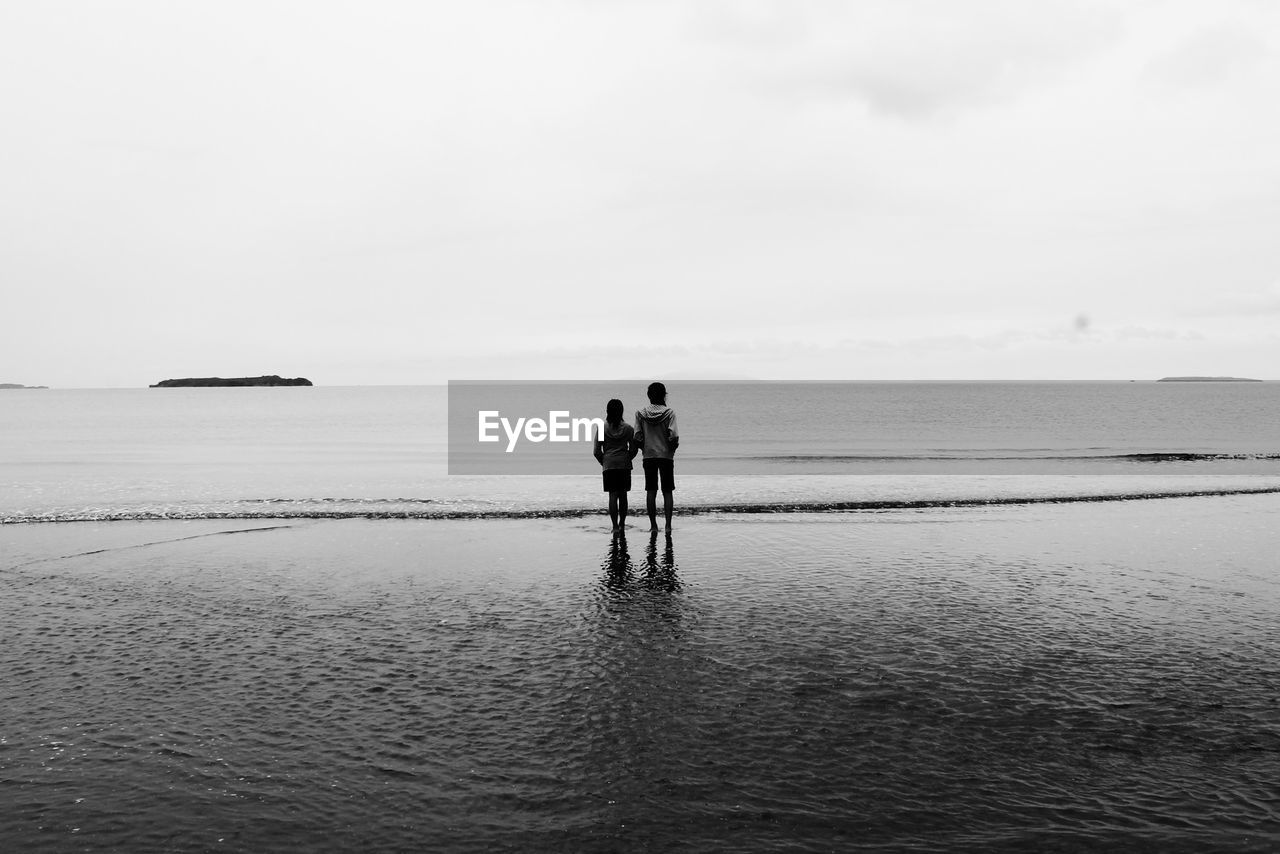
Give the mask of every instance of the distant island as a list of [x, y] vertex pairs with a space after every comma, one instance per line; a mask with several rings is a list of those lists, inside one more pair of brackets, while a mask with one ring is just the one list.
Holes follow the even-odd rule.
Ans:
[[1221, 376], [1177, 376], [1160, 378], [1157, 382], [1262, 382], [1262, 380], [1257, 379]]
[[0, 389], [47, 389], [47, 386], [27, 386], [22, 384], [12, 383], [0, 383]]
[[283, 378], [277, 375], [268, 376], [229, 378], [214, 377], [167, 379], [151, 386], [151, 388], [226, 387], [265, 387], [288, 386], [313, 386], [312, 382], [305, 378]]

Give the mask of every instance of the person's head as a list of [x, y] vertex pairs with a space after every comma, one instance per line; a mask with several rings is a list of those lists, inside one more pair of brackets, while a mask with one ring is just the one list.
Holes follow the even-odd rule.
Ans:
[[660, 405], [665, 404], [666, 400], [667, 392], [665, 385], [661, 382], [652, 382], [647, 389], [647, 395], [651, 404]]
[[608, 423], [616, 425], [622, 421], [624, 414], [624, 406], [621, 400], [617, 399], [612, 399], [608, 401], [606, 408], [606, 419]]

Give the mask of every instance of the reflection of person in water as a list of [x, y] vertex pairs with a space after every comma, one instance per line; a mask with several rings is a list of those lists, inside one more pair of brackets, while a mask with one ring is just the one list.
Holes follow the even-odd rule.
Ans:
[[651, 532], [649, 545], [646, 552], [645, 575], [644, 585], [651, 588], [674, 592], [679, 590], [681, 586], [677, 575], [672, 538], [669, 531], [665, 538], [665, 546], [660, 560], [657, 547], [658, 531]]
[[[627, 536], [608, 537], [607, 551], [600, 555], [601, 562], [590, 605], [583, 612], [585, 631], [574, 631], [584, 646], [574, 654], [594, 674], [573, 699], [574, 713], [564, 720], [573, 745], [561, 758], [580, 788], [621, 805], [652, 802], [656, 787], [668, 783], [674, 769], [684, 768], [688, 745], [705, 736], [700, 724], [690, 721], [690, 703], [696, 704], [715, 669], [705, 656], [689, 654], [694, 644], [689, 617], [697, 611], [693, 598], [677, 591], [674, 557], [669, 539], [664, 550], [658, 538], [635, 543], [635, 551], [628, 554]], [[614, 837], [620, 843], [631, 837]]]
[[637, 580], [636, 569], [631, 560], [625, 536], [617, 536], [612, 539], [606, 559], [601, 567], [605, 570], [604, 585], [607, 589], [619, 591], [634, 587], [669, 592], [677, 592], [682, 588], [677, 573], [672, 537], [665, 537], [665, 547], [660, 553], [658, 547], [658, 534], [653, 532], [647, 547], [643, 567], [643, 576]]
[[624, 589], [632, 582], [634, 573], [628, 550], [626, 536], [615, 536], [611, 541], [608, 554], [603, 566], [605, 573], [604, 583], [606, 588], [617, 589]]

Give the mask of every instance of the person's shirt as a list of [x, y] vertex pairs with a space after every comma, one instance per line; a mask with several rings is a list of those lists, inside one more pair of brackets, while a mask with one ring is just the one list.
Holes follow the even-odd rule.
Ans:
[[679, 436], [674, 410], [664, 404], [650, 404], [635, 412], [635, 434], [643, 436], [643, 455], [645, 459], [672, 459]]
[[613, 470], [617, 469], [628, 470], [632, 468], [634, 430], [631, 426], [620, 420], [616, 426], [606, 423], [600, 437], [595, 442], [595, 452], [604, 470]]

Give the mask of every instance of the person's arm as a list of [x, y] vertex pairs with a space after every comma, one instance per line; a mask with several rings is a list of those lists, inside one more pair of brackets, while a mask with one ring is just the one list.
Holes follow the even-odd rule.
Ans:
[[595, 441], [593, 447], [593, 454], [596, 460], [603, 466], [604, 455], [603, 450], [603, 429]]
[[634, 430], [629, 438], [629, 460], [634, 460], [641, 448], [640, 444], [636, 440], [636, 434]]
[[679, 435], [677, 427], [675, 412], [671, 411], [668, 422], [668, 428], [669, 448], [673, 453], [679, 448]]

